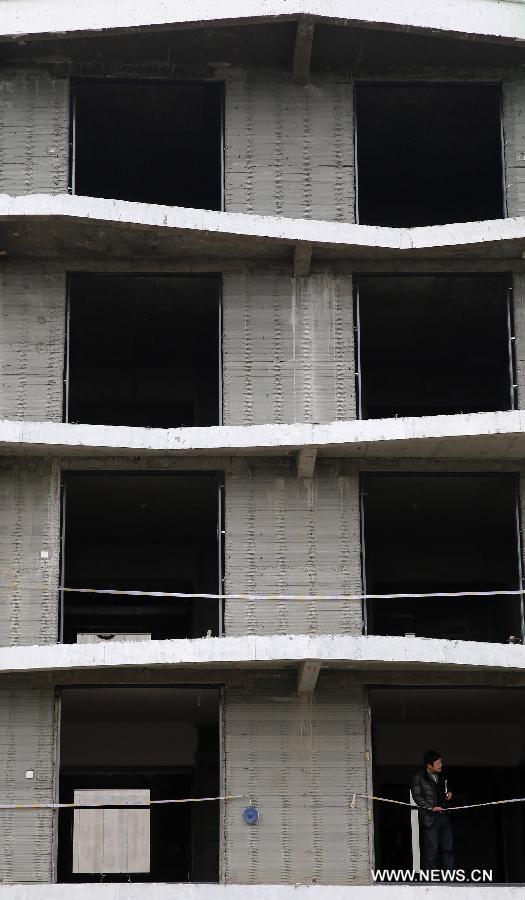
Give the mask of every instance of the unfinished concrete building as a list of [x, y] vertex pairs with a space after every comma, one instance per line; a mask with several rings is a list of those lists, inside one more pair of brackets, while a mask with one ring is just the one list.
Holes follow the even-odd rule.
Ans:
[[[426, 746], [438, 745], [463, 804], [525, 796], [525, 668], [521, 506], [525, 458], [525, 6], [515, 0], [396, 0], [149, 0], [145, 2], [2, 0], [0, 20], [0, 900], [44, 900], [82, 898], [350, 900], [372, 883], [372, 868], [417, 868], [417, 837], [408, 808], [371, 801], [372, 795], [408, 802], [410, 777]], [[516, 804], [459, 812], [454, 821], [458, 867], [491, 869], [497, 883], [524, 883], [525, 808]]]

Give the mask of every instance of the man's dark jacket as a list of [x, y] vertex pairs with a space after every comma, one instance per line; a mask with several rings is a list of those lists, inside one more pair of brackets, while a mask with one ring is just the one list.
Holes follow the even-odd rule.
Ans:
[[439, 806], [446, 807], [447, 804], [445, 796], [445, 779], [442, 773], [438, 773], [438, 780], [437, 784], [430, 776], [426, 770], [421, 770], [414, 775], [411, 786], [412, 795], [415, 803], [419, 808], [419, 818], [422, 825], [428, 827], [432, 825], [437, 815], [444, 815], [431, 812], [435, 806]]

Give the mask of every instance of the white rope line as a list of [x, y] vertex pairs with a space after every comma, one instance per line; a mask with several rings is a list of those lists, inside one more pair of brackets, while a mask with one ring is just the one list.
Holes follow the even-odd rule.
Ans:
[[220, 801], [228, 801], [242, 799], [248, 799], [249, 795], [240, 794], [238, 795], [228, 795], [209, 797], [171, 799], [151, 800], [140, 803], [111, 803], [105, 802], [84, 804], [49, 802], [29, 804], [19, 803], [0, 803], [0, 810], [40, 810], [47, 809], [51, 810], [64, 809], [138, 809], [158, 805], [197, 803]]
[[[267, 795], [257, 795], [253, 793], [249, 794], [226, 795], [213, 797], [152, 800], [138, 804], [132, 803], [93, 803], [85, 804], [45, 802], [41, 803], [0, 803], [0, 810], [40, 810], [77, 809], [137, 809], [160, 805], [211, 802], [239, 800], [249, 800], [251, 806], [254, 795], [262, 799], [275, 798], [291, 798], [288, 794], [282, 793]], [[409, 802], [360, 793], [353, 793], [351, 799], [339, 805], [346, 806], [353, 810], [357, 799], [387, 803], [408, 807], [412, 810], [418, 810], [423, 808]], [[521, 797], [455, 806], [446, 808], [447, 812], [518, 803], [525, 803], [525, 797]], [[311, 794], [295, 795], [296, 799], [313, 799]], [[328, 794], [323, 794], [323, 799], [329, 798]]]
[[[476, 803], [459, 806], [449, 806], [445, 808], [447, 812], [457, 811], [499, 805], [518, 803], [525, 803], [525, 797], [514, 798]], [[358, 794], [354, 796], [370, 800], [400, 805], [408, 807], [412, 810], [420, 810], [433, 811], [429, 808], [420, 807], [407, 801], [402, 801], [370, 795]]]
[[168, 597], [182, 599], [237, 600], [256, 601], [356, 601], [391, 599], [456, 598], [467, 597], [523, 596], [524, 590], [461, 591], [453, 592], [403, 593], [371, 594], [335, 594], [313, 595], [302, 594], [298, 595], [289, 594], [248, 594], [236, 593], [224, 594], [171, 592], [163, 591], [129, 590], [84, 588], [62, 587], [60, 591], [82, 594], [82, 593], [138, 597]]

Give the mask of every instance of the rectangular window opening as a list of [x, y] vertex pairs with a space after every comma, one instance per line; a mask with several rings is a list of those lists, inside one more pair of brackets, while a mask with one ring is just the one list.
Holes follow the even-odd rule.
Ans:
[[359, 276], [357, 288], [360, 416], [365, 418], [467, 413], [512, 409], [514, 405], [512, 338], [511, 330], [510, 280], [507, 275], [365, 275]]
[[219, 733], [220, 689], [211, 687], [121, 687], [65, 688], [61, 690], [59, 795], [61, 803], [144, 805], [145, 809], [60, 809], [58, 821], [58, 882], [219, 882], [219, 832], [220, 810], [218, 801], [145, 806], [148, 801], [219, 796], [220, 779], [220, 746]]
[[521, 573], [518, 509], [518, 478], [512, 474], [395, 474], [380, 473], [362, 475], [365, 582], [367, 594], [401, 594], [465, 592], [466, 596], [457, 597], [373, 599], [366, 602], [367, 633], [387, 635], [414, 635], [423, 637], [508, 643], [522, 640], [522, 605], [520, 596], [474, 596], [469, 593], [501, 590], [520, 591]]
[[67, 422], [156, 427], [208, 426], [221, 424], [221, 345], [220, 322], [221, 289], [219, 276], [192, 276], [71, 274], [69, 280], [68, 338], [65, 401], [65, 418]]
[[362, 224], [401, 227], [409, 227], [503, 218], [505, 214], [503, 185], [502, 148], [501, 87], [493, 84], [423, 83], [361, 83], [356, 86], [356, 145], [358, 188], [358, 221]]
[[220, 210], [222, 206], [222, 162], [223, 152], [222, 123], [223, 85], [209, 82], [111, 81], [85, 81], [74, 83], [72, 102], [72, 189], [74, 194], [164, 205]]
[[[453, 795], [451, 805], [465, 805], [525, 796], [525, 690], [521, 688], [480, 688], [467, 687], [369, 687], [373, 745], [373, 792], [375, 796], [407, 802], [413, 773], [423, 770], [423, 753], [430, 749], [442, 755], [443, 774]], [[521, 803], [450, 812], [455, 867], [466, 871], [469, 877], [473, 869], [492, 870], [494, 883], [523, 883], [525, 879], [525, 861], [522, 848], [525, 841], [525, 807]], [[395, 804], [376, 802], [374, 806], [375, 862], [377, 869], [411, 869], [425, 866], [424, 849], [424, 826], [419, 827], [417, 812]]]
[[[69, 473], [64, 476], [63, 533], [63, 578], [65, 587], [135, 591], [161, 591], [188, 594], [220, 594], [222, 555], [219, 493], [221, 489], [220, 476], [213, 474], [134, 474], [129, 473]], [[66, 643], [92, 643], [104, 641], [190, 638], [221, 634], [222, 630], [222, 606], [216, 599], [112, 595], [62, 591], [62, 640]]]

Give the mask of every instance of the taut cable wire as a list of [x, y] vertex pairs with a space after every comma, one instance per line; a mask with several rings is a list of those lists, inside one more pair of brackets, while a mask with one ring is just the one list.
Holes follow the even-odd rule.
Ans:
[[521, 596], [524, 590], [502, 590], [412, 593], [360, 594], [323, 594], [319, 595], [297, 594], [266, 594], [234, 593], [217, 594], [211, 593], [190, 593], [163, 591], [131, 590], [88, 588], [61, 587], [60, 591], [80, 594], [85, 593], [94, 594], [139, 597], [163, 597], [183, 599], [270, 601], [335, 601], [360, 602], [368, 600], [393, 599], [410, 599], [478, 597]]

